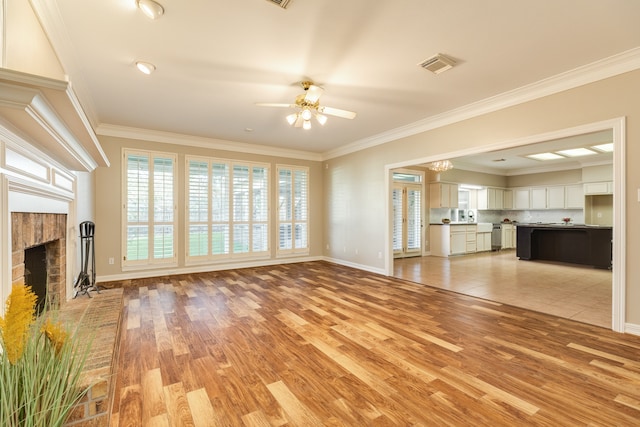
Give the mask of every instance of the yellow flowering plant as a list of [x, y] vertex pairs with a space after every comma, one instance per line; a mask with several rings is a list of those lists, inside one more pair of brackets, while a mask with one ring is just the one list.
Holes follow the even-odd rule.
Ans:
[[74, 405], [84, 396], [88, 388], [79, 387], [81, 374], [90, 348], [90, 341], [81, 339], [75, 334], [71, 335], [62, 324], [56, 321], [53, 312], [44, 312], [36, 318], [35, 310], [36, 296], [27, 285], [15, 285], [6, 303], [5, 317], [0, 319], [0, 427], [19, 427], [63, 426]]

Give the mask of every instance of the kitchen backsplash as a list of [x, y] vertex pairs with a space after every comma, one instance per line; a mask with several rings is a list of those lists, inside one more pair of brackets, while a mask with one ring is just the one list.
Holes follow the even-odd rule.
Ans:
[[[475, 222], [482, 222], [497, 223], [501, 222], [505, 219], [522, 223], [561, 223], [565, 217], [571, 218], [571, 223], [578, 224], [584, 224], [584, 211], [581, 209], [559, 209], [555, 210], [480, 210], [474, 211], [475, 215]], [[430, 209], [429, 220], [430, 223], [441, 223], [443, 218], [456, 219], [453, 211], [448, 208], [437, 208]]]
[[487, 222], [496, 223], [501, 222], [505, 219], [522, 223], [562, 223], [565, 217], [571, 218], [571, 223], [580, 224], [584, 224], [584, 213], [582, 209], [560, 209], [556, 210], [500, 210], [494, 211], [488, 210], [478, 211], [477, 218], [477, 222]]

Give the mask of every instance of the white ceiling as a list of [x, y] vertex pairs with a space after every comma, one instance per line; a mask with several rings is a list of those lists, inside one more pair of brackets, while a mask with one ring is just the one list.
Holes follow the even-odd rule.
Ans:
[[[141, 14], [133, 0], [88, 1], [66, 0], [32, 0], [88, 116], [98, 130], [121, 128], [167, 132], [203, 138], [254, 144], [275, 149], [299, 150], [321, 154], [403, 128], [414, 123], [640, 47], [640, 0], [540, 0], [525, 2], [509, 0], [408, 0], [386, 1], [356, 0], [292, 0], [286, 10], [266, 0], [159, 0], [166, 10], [164, 16], [154, 22]], [[324, 127], [314, 122], [311, 130], [290, 127], [284, 120], [289, 110], [254, 106], [256, 102], [291, 103], [302, 90], [297, 82], [309, 78], [325, 89], [320, 104], [358, 112], [354, 121], [331, 117]], [[456, 67], [437, 76], [415, 65], [438, 52], [457, 60]], [[134, 67], [136, 59], [152, 62], [158, 69], [148, 77]]]
[[[613, 154], [590, 149], [594, 146], [613, 142], [613, 133], [611, 129], [595, 132], [519, 146], [514, 148], [492, 151], [451, 159], [454, 167], [461, 169], [508, 176], [513, 175], [548, 172], [561, 170], [578, 169], [587, 166], [593, 166], [613, 163]], [[578, 157], [567, 157], [560, 159], [542, 161], [525, 157], [529, 155], [575, 148], [587, 148], [597, 154]]]

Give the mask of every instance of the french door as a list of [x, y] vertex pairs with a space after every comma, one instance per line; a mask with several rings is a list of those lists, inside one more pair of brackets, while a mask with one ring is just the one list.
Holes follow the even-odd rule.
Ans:
[[420, 256], [422, 251], [421, 243], [422, 239], [422, 184], [400, 183], [393, 183], [392, 195], [393, 213], [393, 248], [394, 258], [398, 258], [416, 256]]

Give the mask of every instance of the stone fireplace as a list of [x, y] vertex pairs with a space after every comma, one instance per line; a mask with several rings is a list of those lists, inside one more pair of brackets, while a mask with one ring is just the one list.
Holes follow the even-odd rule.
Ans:
[[61, 303], [67, 300], [66, 271], [66, 244], [67, 214], [35, 213], [11, 212], [11, 235], [12, 267], [11, 272], [12, 284], [23, 283], [29, 284], [29, 273], [25, 267], [25, 252], [40, 245], [44, 246], [46, 275], [45, 288], [42, 294], [46, 295], [46, 300], [54, 307], [59, 307]]

